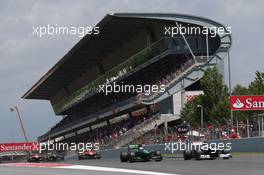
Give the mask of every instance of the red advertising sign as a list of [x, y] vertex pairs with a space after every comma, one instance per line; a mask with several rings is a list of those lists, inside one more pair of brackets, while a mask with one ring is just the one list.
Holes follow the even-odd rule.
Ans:
[[235, 111], [246, 110], [264, 110], [264, 95], [259, 95], [247, 96], [241, 95], [243, 96], [231, 96], [230, 99], [230, 106], [231, 110]]
[[6, 143], [0, 144], [0, 152], [19, 151], [39, 151], [40, 147], [40, 144], [37, 142], [26, 142], [24, 143]]

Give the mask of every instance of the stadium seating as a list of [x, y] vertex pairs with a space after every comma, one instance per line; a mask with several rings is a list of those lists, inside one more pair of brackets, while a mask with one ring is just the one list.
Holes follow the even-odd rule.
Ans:
[[[88, 99], [84, 102], [76, 106], [76, 110], [73, 109], [72, 114], [64, 118], [64, 119], [51, 129], [51, 131], [57, 131], [65, 127], [67, 124], [71, 124], [71, 125], [77, 121], [81, 122], [83, 118], [92, 118], [88, 114], [92, 115], [98, 112], [103, 111], [111, 106], [131, 98], [137, 96], [141, 97], [142, 94], [137, 94], [136, 92], [128, 93], [124, 93], [112, 93], [106, 96], [105, 94], [101, 93], [97, 94], [91, 98]], [[137, 85], [138, 84], [143, 85], [145, 84], [154, 85], [168, 84], [178, 76], [179, 76], [182, 71], [183, 67], [184, 67], [193, 63], [189, 60], [183, 57], [176, 61], [173, 57], [162, 62], [162, 66], [156, 65], [150, 66], [149, 71], [147, 70], [139, 73], [124, 81], [124, 85], [126, 83]], [[86, 111], [80, 112], [79, 108], [86, 109]], [[91, 108], [84, 108], [84, 106], [88, 106]], [[112, 106], [111, 110], [114, 108]]]

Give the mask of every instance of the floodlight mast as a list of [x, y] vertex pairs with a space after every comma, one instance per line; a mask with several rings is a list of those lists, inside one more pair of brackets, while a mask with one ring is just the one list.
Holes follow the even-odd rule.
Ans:
[[16, 112], [18, 116], [22, 131], [26, 142], [29, 142], [28, 137], [26, 133], [26, 131], [22, 120], [21, 115], [17, 106], [13, 107], [15, 108], [10, 108], [10, 110], [11, 112], [16, 111]]

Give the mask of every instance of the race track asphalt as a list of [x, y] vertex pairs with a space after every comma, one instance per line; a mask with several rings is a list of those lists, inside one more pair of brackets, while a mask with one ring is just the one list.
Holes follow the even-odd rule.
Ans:
[[[78, 175], [115, 175], [124, 174], [128, 175], [135, 174], [141, 174], [140, 171], [142, 171], [142, 174], [149, 174], [145, 171], [151, 171], [153, 175], [158, 172], [181, 175], [264, 175], [264, 154], [260, 155], [242, 155], [236, 156], [231, 159], [227, 160], [203, 160], [197, 161], [195, 160], [185, 161], [181, 158], [165, 159], [161, 162], [145, 162], [125, 163], [121, 163], [118, 158], [103, 158], [99, 160], [82, 160], [80, 161], [75, 158], [70, 159], [61, 163], [72, 164], [77, 165], [77, 167], [88, 167], [90, 168], [79, 170], [81, 169], [74, 169], [54, 168], [32, 167], [20, 167], [4, 166], [0, 166], [0, 175], [73, 175], [71, 174]], [[105, 167], [116, 168], [119, 170], [115, 172], [116, 169], [112, 170], [104, 170], [104, 168], [99, 167]], [[124, 171], [127, 169], [131, 170], [136, 170], [136, 172], [132, 173]], [[90, 167], [93, 167], [96, 166], [96, 170], [91, 170]], [[119, 169], [126, 169], [123, 171]]]

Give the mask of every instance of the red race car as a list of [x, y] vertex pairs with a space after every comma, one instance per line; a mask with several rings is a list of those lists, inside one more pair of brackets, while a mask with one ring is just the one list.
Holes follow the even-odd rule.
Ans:
[[33, 155], [29, 155], [28, 162], [40, 162], [42, 160], [42, 156], [39, 154], [31, 154]]
[[86, 150], [78, 153], [78, 158], [79, 160], [84, 159], [100, 159], [101, 157], [99, 153], [97, 151], [93, 150]]

